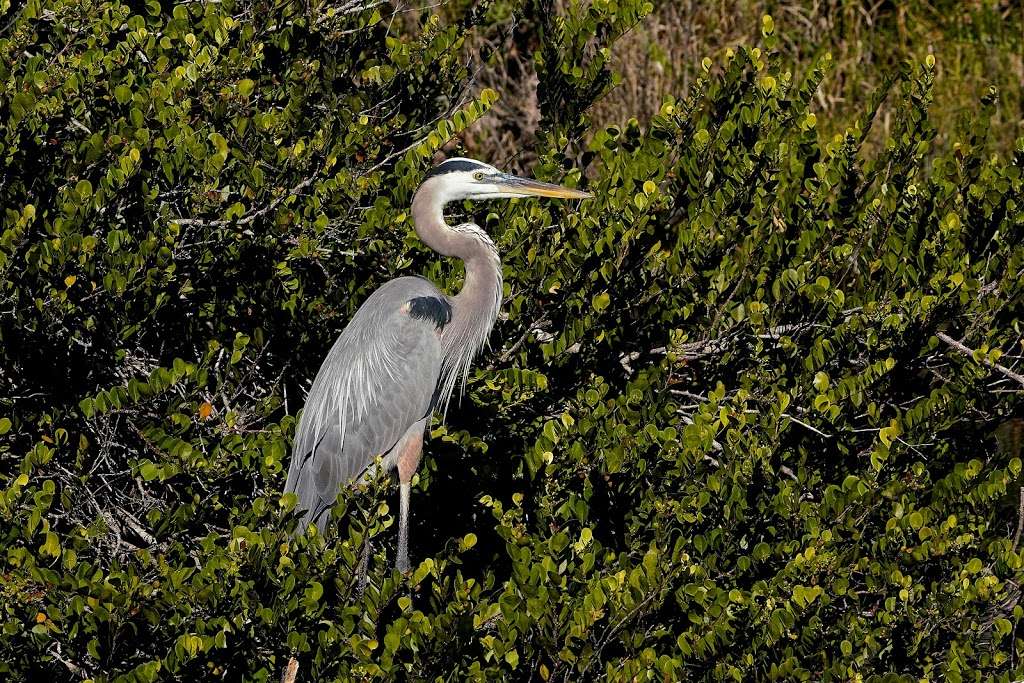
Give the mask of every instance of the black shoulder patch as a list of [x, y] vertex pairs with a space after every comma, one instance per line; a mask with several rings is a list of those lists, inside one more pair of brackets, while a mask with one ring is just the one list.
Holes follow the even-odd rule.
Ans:
[[424, 296], [410, 299], [408, 303], [410, 317], [432, 322], [439, 331], [450, 322], [452, 317], [452, 307], [447, 300], [432, 296]]
[[432, 168], [426, 175], [424, 180], [434, 176], [452, 172], [464, 171], [487, 170], [482, 164], [473, 161], [462, 159], [452, 159], [443, 162]]

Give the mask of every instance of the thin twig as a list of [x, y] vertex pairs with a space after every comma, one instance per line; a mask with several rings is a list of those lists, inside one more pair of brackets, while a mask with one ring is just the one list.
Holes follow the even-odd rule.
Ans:
[[512, 345], [502, 352], [497, 363], [505, 363], [523, 344], [527, 339], [531, 333], [535, 332], [541, 326], [548, 322], [547, 313], [543, 313], [528, 325], [522, 334]]
[[[288, 198], [296, 195], [315, 181], [320, 171], [301, 182], [271, 202], [266, 206], [237, 219], [237, 225], [247, 225], [275, 209]], [[210, 227], [228, 225], [232, 221], [215, 219], [174, 218], [170, 221], [181, 226], [197, 225]]]
[[782, 413], [781, 417], [787, 418], [791, 421], [825, 438], [833, 438], [832, 435], [828, 434], [797, 418], [791, 414], [787, 413]]
[[63, 656], [60, 642], [55, 642], [55, 647], [49, 651], [52, 656], [66, 667], [70, 673], [81, 679], [85, 679], [89, 678], [88, 672], [81, 666], [69, 659]]
[[1021, 486], [1019, 492], [1019, 499], [1018, 522], [1011, 549], [1015, 553], [1021, 536], [1022, 532], [1024, 529], [1024, 486]]
[[[1005, 376], [1016, 381], [1024, 387], [1024, 376], [1021, 375], [1001, 365], [990, 360], [986, 357], [982, 356], [981, 363], [1001, 373]], [[940, 331], [936, 336], [944, 342], [959, 351], [964, 355], [975, 358], [975, 351], [959, 341]]]
[[298, 670], [298, 663], [296, 658], [292, 657], [289, 660], [287, 665], [282, 674], [281, 683], [295, 683]]

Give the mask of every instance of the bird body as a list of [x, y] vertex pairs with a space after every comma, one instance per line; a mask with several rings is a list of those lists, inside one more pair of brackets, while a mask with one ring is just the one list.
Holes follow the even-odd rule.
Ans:
[[473, 358], [487, 342], [502, 302], [502, 276], [498, 251], [487, 233], [473, 223], [449, 226], [442, 215], [445, 204], [459, 199], [534, 196], [587, 198], [587, 193], [504, 174], [481, 162], [456, 157], [432, 169], [414, 196], [412, 212], [418, 236], [439, 254], [463, 259], [466, 273], [463, 288], [452, 297], [421, 277], [401, 277], [383, 284], [365, 300], [332, 347], [312, 384], [296, 433], [285, 491], [296, 493], [298, 509], [305, 511], [300, 530], [312, 522], [323, 531], [340, 487], [372, 473], [378, 456], [386, 469], [398, 469], [401, 497], [397, 569], [408, 571], [407, 538], [410, 482], [420, 460], [424, 432], [435, 407], [445, 412], [456, 385], [466, 380]]
[[[425, 420], [431, 411], [442, 361], [440, 333], [447, 321], [422, 315], [420, 309], [450, 310], [449, 298], [428, 281], [418, 277], [403, 277], [385, 283], [368, 297], [330, 350], [312, 386], [294, 443], [294, 456], [290, 466], [287, 490], [298, 493], [298, 508], [308, 511], [302, 521], [315, 523], [323, 531], [330, 516], [325, 514], [335, 499], [339, 485], [356, 479], [382, 454], [386, 468], [394, 467], [398, 442], [413, 425]], [[429, 301], [439, 302], [435, 305], [423, 305]]]

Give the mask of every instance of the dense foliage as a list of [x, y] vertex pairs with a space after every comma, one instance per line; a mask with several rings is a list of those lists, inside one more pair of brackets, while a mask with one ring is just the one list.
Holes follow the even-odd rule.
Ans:
[[[664, 92], [684, 92], [700, 75], [701, 59], [734, 46], [759, 41], [760, 18], [767, 13], [780, 22], [779, 47], [798, 74], [826, 50], [834, 57], [827, 77], [819, 86], [813, 103], [820, 131], [830, 136], [843, 130], [863, 112], [871, 94], [897, 74], [904, 59], [923, 59], [930, 51], [936, 58], [933, 103], [928, 112], [937, 130], [933, 148], [944, 150], [959, 138], [958, 118], [975, 115], [977, 100], [992, 84], [999, 88], [1000, 106], [991, 114], [989, 146], [1006, 153], [1024, 130], [1020, 112], [1024, 111], [1024, 19], [1019, 2], [1012, 0], [902, 0], [898, 2], [866, 2], [862, 0], [734, 0], [730, 2], [658, 2], [650, 16], [614, 46], [612, 65], [622, 76], [622, 85], [596, 104], [591, 113], [592, 122], [614, 121], [633, 115], [644, 120], [658, 111]], [[861, 148], [873, 154], [896, 129], [896, 120], [884, 106]], [[483, 126], [495, 121], [489, 116]]]
[[[233, 0], [205, 3], [33, 0], [19, 5], [0, 39], [2, 202], [0, 249], [0, 675], [53, 680], [275, 679], [292, 656], [303, 680], [389, 678], [582, 680], [700, 678], [1009, 680], [1024, 675], [1021, 518], [1024, 328], [1024, 138], [989, 156], [989, 119], [1000, 104], [993, 90], [947, 155], [932, 150], [933, 58], [908, 62], [844, 133], [825, 139], [818, 133], [814, 94], [829, 70], [828, 54], [793, 77], [766, 15], [759, 47], [732, 49], [650, 119], [588, 131], [587, 110], [617, 81], [609, 67], [616, 41], [653, 9], [641, 1], [475, 6], [451, 21], [339, 0]], [[412, 193], [438, 150], [484, 115], [502, 93], [475, 89], [476, 74], [498, 57], [466, 61], [466, 41], [512, 12], [532, 34], [542, 120], [533, 175], [590, 189], [597, 198], [580, 206], [524, 201], [462, 207], [498, 241], [505, 262], [506, 311], [458, 406], [433, 425], [413, 498], [411, 576], [393, 573], [396, 495], [386, 480], [340, 497], [336, 534], [294, 537], [293, 502], [280, 495], [297, 410], [327, 347], [368, 292], [396, 274], [423, 273], [453, 292], [462, 273], [416, 241], [407, 212]], [[892, 137], [875, 152], [861, 147], [881, 106], [893, 115]], [[368, 589], [358, 595], [353, 572], [364, 538], [373, 545]]]

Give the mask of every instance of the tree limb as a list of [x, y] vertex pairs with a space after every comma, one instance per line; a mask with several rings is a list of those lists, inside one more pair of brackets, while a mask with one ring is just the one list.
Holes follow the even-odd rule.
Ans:
[[296, 658], [291, 657], [282, 674], [281, 683], [295, 683], [296, 681], [298, 669], [298, 663]]
[[1024, 486], [1021, 486], [1019, 493], [1019, 499], [1018, 522], [1011, 549], [1014, 552], [1016, 552], [1021, 535], [1024, 530]]
[[[283, 194], [272, 201], [265, 207], [249, 213], [237, 219], [237, 225], [247, 225], [275, 209], [288, 198], [296, 195], [314, 182], [319, 174], [319, 172], [299, 183]], [[174, 218], [170, 221], [181, 226], [195, 225], [213, 227], [231, 224], [233, 221], [218, 219]]]
[[[992, 361], [985, 357], [982, 357], [980, 362], [1024, 386], [1024, 377], [1006, 367]], [[975, 350], [968, 347], [960, 341], [957, 340], [942, 332], [938, 332], [936, 336], [942, 341], [951, 346], [963, 354], [975, 360]]]

